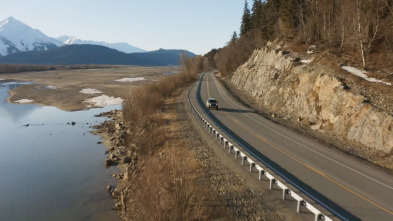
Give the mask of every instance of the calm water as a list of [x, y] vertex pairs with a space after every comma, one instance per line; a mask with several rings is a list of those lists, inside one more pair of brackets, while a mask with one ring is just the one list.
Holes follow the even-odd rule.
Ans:
[[[97, 144], [101, 137], [90, 134], [91, 126], [106, 120], [102, 118], [97, 118], [93, 115], [119, 107], [92, 109], [87, 111], [69, 112], [62, 111], [54, 107], [20, 104], [12, 104], [5, 102], [8, 95], [7, 91], [17, 85], [10, 83], [0, 83], [0, 221], [35, 220], [119, 220], [115, 211], [111, 210], [113, 202], [106, 191], [106, 186], [116, 182], [111, 176], [113, 172], [118, 172], [116, 168], [105, 169], [104, 162], [106, 148], [101, 144]], [[76, 122], [74, 126], [66, 123]]]

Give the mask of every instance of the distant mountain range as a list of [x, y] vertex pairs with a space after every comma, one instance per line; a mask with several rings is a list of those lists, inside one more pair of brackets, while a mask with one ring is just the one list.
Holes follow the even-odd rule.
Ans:
[[145, 52], [147, 51], [125, 43], [111, 43], [81, 40], [74, 37], [67, 36], [63, 36], [56, 39], [47, 36], [37, 29], [34, 29], [12, 17], [10, 17], [0, 22], [0, 64], [37, 64], [54, 65], [91, 64], [114, 64], [155, 66], [178, 65], [180, 54], [185, 53], [192, 58], [196, 54], [183, 50], [166, 50], [162, 49], [155, 51]]
[[10, 17], [0, 22], [0, 55], [4, 56], [16, 53], [30, 51], [40, 51], [47, 50], [66, 45], [77, 44], [83, 44], [100, 45], [118, 50], [126, 53], [141, 52], [145, 52], [145, 50], [136, 47], [125, 43], [110, 43], [99, 41], [82, 40], [74, 37], [66, 36], [62, 36], [58, 38], [53, 38], [49, 37], [37, 29], [34, 29], [20, 21], [12, 17]]
[[102, 64], [125, 65], [159, 66], [179, 65], [180, 55], [185, 52], [187, 56], [192, 57], [196, 54], [182, 50], [166, 50], [162, 49], [154, 51], [139, 53], [130, 53], [128, 54], [117, 50], [102, 46], [96, 45], [65, 45], [67, 46], [58, 47], [50, 50], [42, 51], [33, 51], [13, 54], [6, 56], [0, 57], [0, 64], [32, 64], [55, 65], [89, 64]]
[[62, 36], [56, 39], [61, 42], [62, 42], [67, 45], [80, 44], [100, 45], [103, 46], [110, 48], [115, 49], [119, 51], [127, 53], [142, 52], [146, 52], [146, 50], [141, 49], [124, 42], [114, 43], [110, 43], [99, 41], [83, 40], [70, 36]]

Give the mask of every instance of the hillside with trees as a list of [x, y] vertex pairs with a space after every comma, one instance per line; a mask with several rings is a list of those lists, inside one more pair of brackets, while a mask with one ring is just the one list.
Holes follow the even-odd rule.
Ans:
[[234, 33], [227, 46], [217, 51], [215, 58], [216, 66], [223, 75], [228, 75], [247, 60], [253, 51], [264, 46], [266, 42], [276, 39], [286, 40], [297, 46], [308, 45], [316, 45], [322, 50], [327, 50], [332, 55], [338, 58], [351, 58], [351, 61], [356, 62], [364, 69], [388, 69], [392, 67], [393, 55], [393, 0], [273, 0], [253, 0], [251, 7], [246, 0], [241, 23], [239, 37]]

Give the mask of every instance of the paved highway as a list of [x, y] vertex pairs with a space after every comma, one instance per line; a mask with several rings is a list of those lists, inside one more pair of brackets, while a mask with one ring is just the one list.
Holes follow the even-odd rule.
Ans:
[[[277, 174], [282, 174], [285, 178], [280, 181], [286, 181], [303, 190], [310, 197], [329, 212], [324, 212], [343, 220], [393, 220], [393, 175], [353, 158], [293, 131], [266, 119], [236, 101], [218, 81], [213, 72], [206, 72], [192, 89], [190, 95], [191, 101], [197, 109], [220, 128], [229, 134], [228, 139], [232, 142], [238, 143], [250, 152], [258, 159], [263, 162]], [[220, 110], [207, 110], [205, 104], [207, 97], [215, 97], [219, 103]]]

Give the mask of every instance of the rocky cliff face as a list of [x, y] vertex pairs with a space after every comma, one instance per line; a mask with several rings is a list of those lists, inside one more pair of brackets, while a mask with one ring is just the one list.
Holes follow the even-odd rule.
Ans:
[[[359, 144], [358, 146], [389, 152], [393, 151], [393, 119], [392, 114], [379, 108], [368, 100], [369, 99], [361, 94], [349, 89], [347, 85], [335, 73], [337, 69], [312, 61], [314, 54], [304, 54], [302, 59], [296, 54], [286, 50], [284, 46], [276, 43], [268, 43], [264, 49], [256, 50], [247, 62], [240, 67], [234, 74], [231, 81], [236, 87], [250, 94], [268, 111], [289, 120], [295, 121], [314, 130], [322, 133], [344, 144]], [[385, 85], [381, 87], [393, 87]]]

